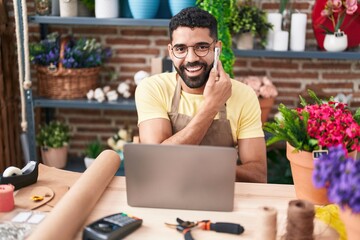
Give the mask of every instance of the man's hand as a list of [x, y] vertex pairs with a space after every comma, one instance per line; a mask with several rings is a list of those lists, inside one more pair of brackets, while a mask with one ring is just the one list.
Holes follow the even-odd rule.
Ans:
[[221, 62], [219, 60], [218, 67], [218, 72], [214, 68], [210, 71], [209, 78], [204, 89], [204, 100], [203, 107], [207, 108], [208, 111], [218, 112], [220, 108], [224, 105], [231, 95], [231, 90], [232, 86], [230, 78], [224, 70]]

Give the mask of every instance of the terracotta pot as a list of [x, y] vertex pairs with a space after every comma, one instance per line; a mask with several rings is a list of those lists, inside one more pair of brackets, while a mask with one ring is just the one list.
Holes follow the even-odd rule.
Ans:
[[307, 200], [314, 204], [323, 205], [329, 204], [327, 196], [327, 191], [324, 187], [319, 189], [314, 186], [312, 181], [312, 177], [314, 166], [313, 161], [313, 157], [311, 152], [301, 151], [294, 153], [293, 152], [295, 148], [288, 143], [286, 145], [286, 154], [288, 159], [290, 163], [295, 190], [297, 198]]
[[[288, 143], [286, 145], [286, 154], [288, 159], [290, 163], [295, 190], [297, 197], [300, 199], [308, 200], [314, 204], [321, 205], [326, 205], [330, 203], [327, 197], [327, 192], [326, 188], [316, 188], [313, 184], [312, 177], [314, 166], [313, 160], [313, 156], [311, 152], [301, 151], [297, 152], [293, 152], [295, 148]], [[349, 153], [349, 156], [355, 159], [358, 152], [354, 151]]]
[[67, 160], [68, 147], [56, 148], [47, 148], [41, 147], [41, 154], [43, 163], [48, 166], [59, 168], [63, 168], [66, 166]]
[[274, 104], [275, 98], [260, 98], [259, 101], [261, 109], [261, 119], [263, 125], [266, 122]]
[[339, 213], [339, 215], [345, 226], [347, 238], [349, 240], [359, 240], [360, 236], [360, 227], [359, 229], [360, 223], [360, 214], [358, 213], [352, 213], [352, 210], [348, 207], [343, 208], [345, 209], [340, 208]]

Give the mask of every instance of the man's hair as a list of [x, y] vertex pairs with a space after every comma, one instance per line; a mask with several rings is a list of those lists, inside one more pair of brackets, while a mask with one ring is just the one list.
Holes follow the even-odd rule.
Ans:
[[171, 40], [172, 42], [172, 37], [173, 31], [175, 31], [178, 27], [201, 28], [208, 28], [210, 31], [210, 36], [215, 40], [217, 40], [218, 35], [217, 30], [217, 21], [215, 17], [208, 12], [198, 7], [189, 7], [182, 10], [177, 14], [171, 18], [169, 25], [170, 42]]

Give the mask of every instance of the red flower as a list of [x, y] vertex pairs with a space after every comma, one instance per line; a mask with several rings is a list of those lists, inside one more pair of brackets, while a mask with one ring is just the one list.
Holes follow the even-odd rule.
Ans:
[[346, 104], [331, 101], [326, 103], [305, 106], [302, 110], [300, 107], [297, 112], [302, 115], [304, 111], [308, 113], [309, 117], [307, 123], [307, 132], [310, 137], [316, 139], [320, 147], [326, 148], [340, 144], [349, 150], [360, 150], [360, 147], [358, 139], [360, 138], [360, 127], [354, 119], [350, 110], [346, 106]]

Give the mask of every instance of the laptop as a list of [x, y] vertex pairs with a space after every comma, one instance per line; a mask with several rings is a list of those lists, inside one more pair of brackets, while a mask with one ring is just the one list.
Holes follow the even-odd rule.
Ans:
[[238, 156], [235, 148], [225, 147], [190, 145], [137, 144], [126, 144], [124, 147], [124, 165], [126, 181], [127, 197], [128, 204], [133, 207], [142, 207], [193, 210], [220, 211], [232, 211], [234, 206], [234, 194], [236, 171], [236, 163]]

